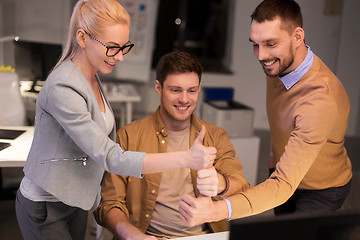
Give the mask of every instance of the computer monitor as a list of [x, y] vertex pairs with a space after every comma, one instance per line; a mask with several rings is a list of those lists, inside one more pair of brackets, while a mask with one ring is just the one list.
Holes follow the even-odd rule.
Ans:
[[340, 212], [301, 214], [293, 214], [277, 216], [253, 216], [230, 221], [229, 226], [229, 240], [312, 240], [360, 240], [360, 211], [338, 211]]

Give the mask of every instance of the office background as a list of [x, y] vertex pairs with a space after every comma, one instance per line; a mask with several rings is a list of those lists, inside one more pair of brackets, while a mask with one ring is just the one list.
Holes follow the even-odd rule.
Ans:
[[[339, 78], [348, 92], [351, 104], [351, 109], [346, 141], [346, 145], [354, 167], [354, 175], [353, 184], [359, 193], [360, 185], [360, 153], [358, 147], [360, 143], [360, 83], [357, 69], [360, 62], [358, 58], [360, 51], [360, 16], [357, 12], [360, 8], [360, 0], [298, 0], [303, 12], [304, 20], [305, 38], [307, 43], [311, 48], [328, 66]], [[223, 64], [227, 66], [228, 72], [221, 72], [206, 71], [203, 76], [203, 87], [229, 87], [234, 88], [234, 100], [246, 104], [254, 109], [254, 124], [255, 134], [261, 138], [257, 176], [257, 182], [263, 181], [267, 176], [267, 162], [269, 142], [269, 130], [266, 113], [265, 102], [265, 77], [261, 67], [252, 52], [252, 44], [248, 41], [250, 22], [250, 14], [261, 0], [226, 0], [229, 10], [225, 33], [226, 39], [224, 50]], [[0, 36], [17, 35], [21, 38], [30, 41], [58, 44], [62, 44], [65, 38], [72, 7], [76, 1], [72, 0], [0, 0]], [[153, 46], [147, 46], [148, 52], [144, 53], [144, 59], [132, 59], [128, 64], [140, 65], [142, 79], [132, 79], [128, 76], [122, 79], [121, 70], [117, 71], [117, 75], [105, 80], [130, 83], [135, 86], [141, 97], [141, 101], [134, 104], [134, 118], [139, 118], [154, 111], [158, 104], [158, 97], [153, 89], [155, 74], [151, 66], [153, 52], [152, 51], [156, 44], [156, 34], [152, 35], [147, 37], [148, 41], [153, 41]], [[13, 228], [16, 223], [12, 201], [5, 201], [0, 204], [0, 239], [7, 239], [3, 233], [11, 234], [11, 239], [20, 239], [17, 227]], [[0, 43], [0, 64], [11, 65], [15, 64], [14, 47], [8, 42]], [[353, 190], [345, 207], [359, 209], [360, 194]], [[133, 0], [123, 1], [119, 2], [135, 3], [146, 2], [159, 6], [163, 0]], [[156, 23], [158, 10], [153, 8], [153, 14], [148, 17]], [[156, 29], [156, 25], [149, 25], [149, 29]], [[21, 8], [15, 8], [16, 4], [21, 5]]]

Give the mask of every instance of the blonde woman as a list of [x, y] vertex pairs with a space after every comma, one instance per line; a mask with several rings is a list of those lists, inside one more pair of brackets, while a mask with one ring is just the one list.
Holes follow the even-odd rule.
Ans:
[[211, 166], [216, 154], [216, 149], [212, 147], [204, 147], [201, 142], [205, 133], [204, 127], [192, 147], [187, 151], [168, 153], [157, 153], [125, 152], [114, 142], [116, 130], [112, 111], [103, 91], [97, 73], [109, 74], [117, 63], [121, 62], [134, 45], [129, 40], [129, 16], [125, 9], [115, 0], [81, 0], [75, 5], [71, 19], [68, 39], [62, 57], [49, 76], [40, 93], [37, 100], [34, 140], [24, 168], [25, 175], [18, 190], [16, 204], [17, 219], [24, 239], [83, 239], [86, 232], [87, 212], [93, 205], [99, 189], [104, 170], [117, 174], [140, 177], [144, 174], [153, 173], [179, 167], [186, 167], [200, 169]]

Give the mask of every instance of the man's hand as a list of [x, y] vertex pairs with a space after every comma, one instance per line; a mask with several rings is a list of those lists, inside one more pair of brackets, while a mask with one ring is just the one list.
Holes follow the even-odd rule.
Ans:
[[190, 227], [199, 225], [204, 223], [213, 221], [212, 210], [214, 205], [213, 202], [210, 197], [200, 196], [197, 198], [187, 194], [185, 194], [182, 198], [179, 203], [179, 206], [180, 218]]
[[[204, 147], [202, 143], [206, 131], [203, 125], [198, 137], [195, 140], [192, 146], [189, 150], [183, 151], [174, 152], [158, 153], [146, 153], [143, 161], [141, 173], [144, 174], [149, 174], [161, 172], [171, 169], [180, 168], [190, 168], [196, 170], [212, 167], [215, 158], [217, 150], [213, 147]], [[169, 161], [169, 159], [174, 159], [174, 161]]]
[[202, 143], [206, 130], [204, 126], [202, 126], [201, 130], [198, 136], [195, 140], [192, 146], [188, 151], [188, 153], [189, 157], [185, 160], [187, 160], [187, 167], [197, 170], [211, 167], [216, 156], [216, 152], [217, 152], [216, 148], [212, 147], [204, 147]]
[[198, 170], [197, 175], [197, 187], [200, 193], [201, 194], [208, 197], [212, 197], [217, 195], [218, 193], [218, 188], [219, 180], [217, 172], [215, 168], [214, 167], [210, 167], [210, 168]]

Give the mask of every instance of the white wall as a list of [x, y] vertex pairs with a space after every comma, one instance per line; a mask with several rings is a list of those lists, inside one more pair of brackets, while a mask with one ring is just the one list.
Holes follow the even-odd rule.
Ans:
[[71, 5], [70, 0], [30, 0], [14, 0], [15, 8], [15, 17], [13, 21], [15, 21], [15, 26], [14, 33], [19, 36], [21, 40], [50, 43], [61, 44], [66, 40], [66, 38], [71, 12]]
[[344, 3], [344, 11], [342, 23], [342, 27], [340, 37], [340, 43], [339, 52], [337, 60], [336, 74], [341, 80], [348, 93], [351, 104], [351, 110], [349, 120], [348, 134], [360, 136], [360, 99], [359, 95], [360, 91], [359, 66], [360, 62], [359, 58], [360, 52], [360, 15], [357, 13], [360, 9], [360, 0], [346, 0]]

